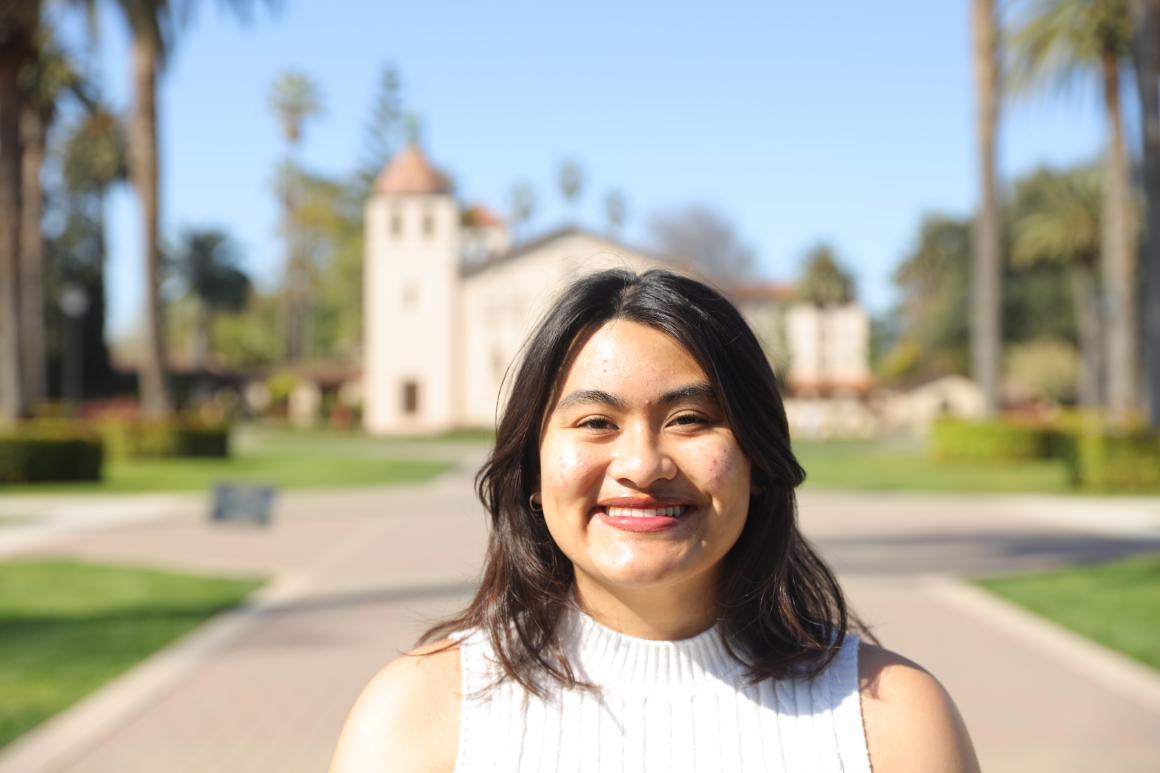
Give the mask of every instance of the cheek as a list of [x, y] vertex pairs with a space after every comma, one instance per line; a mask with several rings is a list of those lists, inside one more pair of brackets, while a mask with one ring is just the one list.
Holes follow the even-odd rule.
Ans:
[[702, 486], [720, 492], [727, 488], [735, 487], [749, 480], [750, 471], [747, 459], [736, 449], [717, 447], [701, 449], [697, 457], [697, 465], [700, 472]]
[[541, 464], [544, 488], [547, 493], [564, 493], [584, 487], [592, 476], [598, 473], [598, 464], [591, 454], [579, 448], [570, 447], [543, 448]]

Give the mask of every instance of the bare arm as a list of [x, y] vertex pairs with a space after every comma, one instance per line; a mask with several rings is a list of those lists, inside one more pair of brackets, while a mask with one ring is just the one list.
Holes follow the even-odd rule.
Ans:
[[450, 773], [454, 767], [457, 749], [460, 691], [459, 647], [443, 648], [448, 642], [441, 642], [417, 650], [396, 660], [381, 670], [363, 691], [352, 710], [343, 729], [329, 773], [377, 773], [382, 770], [403, 773]]
[[873, 773], [979, 773], [979, 765], [966, 726], [951, 697], [936, 679], [916, 664], [888, 650], [862, 643], [859, 662], [863, 718]]

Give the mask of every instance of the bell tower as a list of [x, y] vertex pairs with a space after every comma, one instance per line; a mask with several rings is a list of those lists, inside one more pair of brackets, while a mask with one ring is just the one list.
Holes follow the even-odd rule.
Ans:
[[375, 434], [401, 434], [439, 432], [456, 427], [459, 419], [458, 390], [460, 213], [445, 178], [432, 167], [421, 149], [413, 143], [396, 155], [378, 177], [365, 211], [364, 276], [364, 427]]

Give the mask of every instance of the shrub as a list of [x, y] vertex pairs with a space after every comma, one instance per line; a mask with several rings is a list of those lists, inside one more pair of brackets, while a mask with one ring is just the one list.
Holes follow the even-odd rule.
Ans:
[[942, 418], [935, 421], [931, 429], [930, 443], [934, 457], [940, 461], [959, 461], [978, 462], [1024, 460], [1047, 458], [1051, 450], [1050, 433], [1042, 427], [1030, 424], [1018, 424], [1000, 420], [984, 421], [971, 421], [947, 418]]
[[92, 432], [64, 422], [47, 423], [19, 427], [11, 431], [0, 433], [0, 483], [64, 482], [73, 481], [100, 481], [105, 450], [100, 436]]
[[1064, 456], [1069, 466], [1072, 483], [1085, 488], [1100, 490], [1153, 489], [1160, 488], [1160, 434], [1144, 430], [1121, 432], [1089, 428], [1073, 432]]
[[197, 421], [179, 419], [175, 420], [142, 420], [130, 422], [113, 422], [105, 425], [105, 436], [112, 453], [118, 456], [138, 458], [171, 457], [228, 457], [230, 453], [230, 426], [226, 424], [208, 424]]

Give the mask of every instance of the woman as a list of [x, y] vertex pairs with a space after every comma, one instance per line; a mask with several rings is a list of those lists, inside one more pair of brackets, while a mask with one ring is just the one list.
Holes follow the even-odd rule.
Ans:
[[659, 270], [638, 275], [614, 269], [584, 278], [567, 289], [527, 344], [490, 458], [477, 478], [478, 492], [492, 519], [481, 589], [465, 612], [427, 632], [422, 647], [384, 668], [352, 709], [331, 773], [374, 771], [656, 770], [811, 771], [977, 771], [967, 731], [948, 695], [926, 671], [893, 653], [858, 640], [837, 581], [797, 531], [794, 490], [805, 478], [790, 449], [787, 423], [773, 374], [758, 342], [736, 309], [715, 291], [691, 279]]

